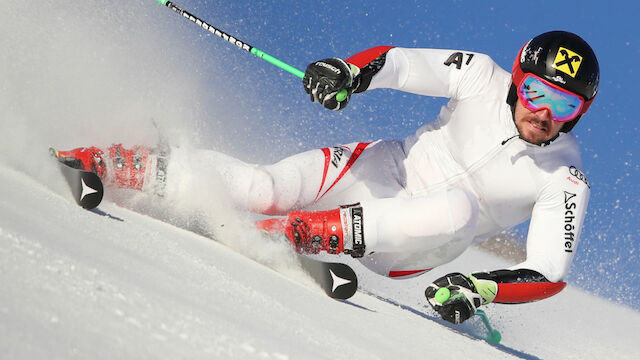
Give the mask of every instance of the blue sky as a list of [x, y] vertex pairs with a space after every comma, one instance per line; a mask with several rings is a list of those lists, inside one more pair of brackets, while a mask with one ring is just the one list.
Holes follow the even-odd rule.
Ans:
[[[639, 127], [636, 119], [640, 106], [631, 92], [639, 82], [640, 47], [635, 16], [640, 12], [640, 6], [636, 1], [615, 2], [616, 6], [601, 1], [571, 2], [544, 1], [532, 2], [425, 1], [363, 1], [347, 2], [325, 1], [262, 1], [240, 2], [200, 1], [175, 1], [179, 5], [225, 31], [266, 52], [301, 69], [311, 61], [327, 57], [346, 57], [375, 45], [459, 49], [487, 53], [504, 69], [510, 69], [517, 51], [529, 38], [549, 30], [565, 30], [577, 33], [590, 43], [599, 58], [601, 73], [600, 91], [588, 113], [574, 130], [582, 147], [584, 170], [592, 186], [592, 195], [580, 245], [569, 280], [591, 291], [640, 308], [639, 244], [640, 230], [640, 198]], [[226, 92], [211, 92], [206, 105], [213, 112], [225, 112], [225, 119], [202, 125], [198, 140], [204, 144], [214, 142], [248, 161], [273, 161], [302, 150], [361, 140], [404, 138], [423, 124], [433, 120], [446, 100], [424, 97], [387, 90], [377, 90], [354, 96], [347, 109], [334, 113], [310, 103], [297, 78], [235, 48], [167, 11], [158, 13], [168, 28], [177, 31], [211, 71], [201, 74], [206, 81], [224, 85]], [[221, 132], [241, 141], [225, 142]], [[517, 230], [524, 235], [527, 227], [521, 226]]]

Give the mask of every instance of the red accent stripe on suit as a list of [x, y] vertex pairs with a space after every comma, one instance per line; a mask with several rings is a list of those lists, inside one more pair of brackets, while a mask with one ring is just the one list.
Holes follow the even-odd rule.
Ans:
[[552, 296], [558, 293], [565, 288], [566, 284], [565, 282], [541, 282], [537, 283], [498, 283], [498, 292], [493, 302], [500, 303], [522, 303], [544, 299]]
[[399, 271], [390, 271], [388, 276], [392, 278], [409, 276], [417, 274], [431, 270], [432, 269], [425, 269], [421, 270], [417, 270]]
[[322, 148], [321, 150], [323, 151], [325, 158], [324, 166], [321, 184], [320, 186], [317, 194], [315, 200], [316, 202], [320, 197], [320, 193], [325, 183], [329, 165], [331, 158], [330, 160], [331, 153], [329, 149], [330, 148]]
[[[346, 165], [336, 179], [331, 185], [323, 194], [316, 198], [316, 201], [322, 197], [336, 185], [352, 166], [359, 157], [364, 150], [370, 143], [359, 143], [354, 150]], [[328, 164], [325, 164], [325, 169], [328, 168]], [[326, 155], [325, 160], [329, 159]], [[323, 186], [325, 179], [323, 177]]]
[[381, 55], [394, 47], [395, 46], [378, 46], [366, 50], [356, 54], [346, 59], [346, 62], [357, 66], [360, 68], [362, 68]]

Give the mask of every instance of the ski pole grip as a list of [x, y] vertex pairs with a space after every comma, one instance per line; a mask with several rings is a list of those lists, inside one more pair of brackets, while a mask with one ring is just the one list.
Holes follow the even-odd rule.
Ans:
[[[252, 48], [251, 53], [257, 57], [270, 63], [302, 79], [305, 75], [305, 72], [302, 71], [274, 57], [256, 48]], [[336, 101], [340, 102], [344, 101], [347, 97], [348, 93], [346, 89], [342, 89], [336, 96]]]
[[449, 289], [445, 287], [441, 287], [443, 288], [438, 289], [434, 297], [435, 301], [441, 304], [445, 302], [449, 299], [451, 294]]
[[336, 100], [339, 102], [340, 102], [344, 101], [347, 97], [348, 92], [347, 91], [346, 89], [342, 89], [336, 96]]

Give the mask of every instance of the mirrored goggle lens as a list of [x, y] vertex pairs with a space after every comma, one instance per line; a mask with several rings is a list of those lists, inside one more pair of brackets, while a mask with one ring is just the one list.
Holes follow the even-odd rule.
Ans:
[[554, 121], [563, 122], [572, 120], [579, 114], [584, 102], [583, 98], [577, 95], [555, 86], [529, 73], [518, 88], [518, 96], [529, 110], [536, 111], [545, 108], [550, 111]]

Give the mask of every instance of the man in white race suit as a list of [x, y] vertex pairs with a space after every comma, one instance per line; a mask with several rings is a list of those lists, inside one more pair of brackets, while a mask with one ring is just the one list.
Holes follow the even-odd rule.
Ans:
[[[526, 261], [506, 269], [468, 274], [452, 273], [434, 281], [425, 292], [428, 301], [444, 319], [457, 324], [471, 317], [479, 306], [490, 303], [520, 303], [544, 299], [561, 291], [578, 243], [591, 188], [581, 170], [581, 157], [575, 136], [570, 131], [589, 107], [598, 90], [599, 69], [596, 57], [589, 45], [574, 33], [554, 31], [535, 36], [522, 47], [514, 62], [511, 75], [485, 55], [467, 51], [376, 46], [346, 59], [330, 58], [309, 64], [302, 84], [312, 100], [332, 110], [344, 109], [353, 94], [384, 87], [423, 95], [451, 98], [436, 120], [421, 127], [415, 134], [401, 141], [362, 142], [308, 151], [265, 166], [252, 165], [208, 149], [185, 155], [173, 151], [167, 165], [146, 147], [126, 149], [114, 144], [106, 152], [94, 147], [61, 152], [65, 157], [81, 159], [83, 168], [97, 172], [108, 184], [144, 190], [159, 167], [167, 176], [163, 192], [167, 197], [180, 196], [180, 168], [190, 161], [197, 161], [199, 176], [217, 176], [238, 208], [262, 214], [283, 216], [257, 222], [258, 228], [284, 234], [299, 253], [348, 253], [377, 274], [397, 278], [419, 275], [460, 255], [474, 241], [480, 241], [530, 219], [526, 248]], [[436, 291], [444, 286], [451, 292], [448, 301], [436, 300]]]

